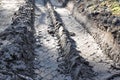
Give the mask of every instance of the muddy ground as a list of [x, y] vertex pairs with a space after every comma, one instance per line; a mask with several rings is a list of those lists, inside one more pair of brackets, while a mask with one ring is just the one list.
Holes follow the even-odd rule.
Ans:
[[[105, 53], [106, 47], [101, 46], [99, 43], [99, 39], [93, 34], [98, 34], [98, 36], [102, 35], [103, 31], [98, 29], [89, 23], [87, 22], [85, 25], [84, 21], [86, 21], [86, 16], [81, 16], [81, 14], [76, 12], [77, 8], [74, 8], [76, 5], [70, 2], [66, 5], [66, 3], [62, 4], [61, 2], [51, 0], [50, 2], [46, 0], [11, 0], [9, 1], [5, 0], [1, 0], [0, 3], [0, 80], [119, 80], [119, 74], [120, 76], [119, 68], [117, 68], [114, 65], [116, 62], [108, 56], [108, 50], [106, 54]], [[108, 38], [109, 34], [106, 32], [103, 33], [107, 36], [107, 38], [105, 37], [104, 41], [109, 42], [110, 39]], [[64, 5], [69, 6], [67, 7], [63, 7]], [[85, 26], [88, 25], [90, 26]]]

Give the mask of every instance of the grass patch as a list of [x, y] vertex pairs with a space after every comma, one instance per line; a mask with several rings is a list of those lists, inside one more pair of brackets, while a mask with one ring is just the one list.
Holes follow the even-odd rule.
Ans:
[[120, 3], [116, 2], [113, 2], [110, 8], [113, 14], [116, 15], [120, 15]]
[[103, 1], [100, 5], [101, 6], [107, 6], [111, 11], [113, 15], [120, 15], [120, 3], [116, 0], [105, 0], [107, 1]]
[[97, 4], [98, 5], [100, 6], [96, 7], [96, 4], [94, 4], [88, 7], [89, 10], [91, 11], [98, 10], [98, 12], [100, 8], [104, 8], [105, 6], [109, 8], [108, 9], [113, 13], [111, 14], [120, 16], [120, 3], [116, 0], [107, 0], [103, 1]]
[[97, 11], [100, 12], [106, 10], [106, 11], [110, 11], [113, 15], [118, 16], [120, 16], [120, 2], [117, 0], [102, 0], [104, 1], [99, 1], [95, 2], [97, 1], [85, 2], [80, 5], [81, 8], [81, 6], [86, 8], [84, 9], [89, 12]]

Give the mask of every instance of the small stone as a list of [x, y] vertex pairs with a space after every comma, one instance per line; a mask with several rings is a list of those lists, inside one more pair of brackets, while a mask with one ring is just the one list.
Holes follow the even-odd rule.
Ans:
[[58, 46], [56, 46], [57, 49], [61, 49], [60, 48], [59, 44]]
[[71, 36], [75, 36], [75, 33], [73, 32], [69, 32], [70, 37]]
[[36, 39], [37, 43], [39, 40], [40, 39]]
[[40, 74], [40, 71], [36, 69], [35, 72], [36, 74]]
[[114, 18], [112, 21], [112, 24], [117, 25], [118, 22], [119, 24], [119, 22], [118, 18]]
[[37, 58], [34, 59], [37, 60]]
[[59, 43], [60, 41], [61, 40], [56, 40], [56, 43]]
[[68, 76], [64, 79], [67, 80], [71, 80], [73, 79], [69, 76]]
[[49, 80], [52, 80], [53, 76], [50, 74], [45, 77]]
[[58, 40], [58, 38], [56, 37], [53, 38], [56, 40]]

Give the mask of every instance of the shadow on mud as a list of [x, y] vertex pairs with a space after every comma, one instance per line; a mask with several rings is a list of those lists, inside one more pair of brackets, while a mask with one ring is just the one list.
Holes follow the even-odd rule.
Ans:
[[[62, 73], [66, 74], [71, 75], [72, 79], [75, 80], [95, 80], [93, 78], [96, 74], [95, 73], [92, 69], [92, 66], [89, 66], [89, 62], [88, 62], [82, 57], [80, 55], [81, 52], [76, 49], [76, 42], [71, 38], [70, 33], [70, 32], [65, 29], [66, 34], [67, 38], [66, 47], [65, 48], [68, 46], [70, 46], [70, 50], [68, 54], [67, 55], [65, 54], [61, 55], [63, 56], [64, 63], [59, 65], [60, 68], [63, 69], [62, 72]], [[64, 25], [65, 27], [64, 23], [60, 17], [60, 16], [56, 11], [55, 13], [57, 17], [57, 20], [61, 22], [63, 27]], [[62, 51], [66, 51], [64, 50], [66, 49], [62, 50]], [[63, 68], [64, 66], [66, 68]]]

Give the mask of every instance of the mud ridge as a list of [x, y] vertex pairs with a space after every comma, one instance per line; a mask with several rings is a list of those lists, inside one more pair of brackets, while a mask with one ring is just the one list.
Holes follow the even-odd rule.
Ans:
[[[72, 5], [74, 6], [72, 6], [72, 10], [71, 10], [73, 15], [76, 19], [77, 21], [81, 23], [84, 27], [93, 37], [99, 45], [101, 48], [104, 54], [106, 54], [109, 58], [113, 60], [115, 64], [119, 67], [119, 59], [120, 61], [119, 55], [120, 51], [119, 42], [119, 27], [118, 23], [119, 19], [117, 17], [113, 16], [108, 12], [100, 13], [97, 12], [93, 13], [86, 13], [81, 11], [80, 9], [81, 7], [79, 6], [83, 3], [78, 2], [80, 3], [75, 2], [77, 3], [74, 2]], [[103, 19], [103, 21], [97, 21], [102, 19], [98, 19], [98, 17], [104, 18], [107, 18], [107, 16], [109, 20], [115, 19], [117, 20], [113, 22], [115, 23], [110, 24], [108, 23], [104, 23], [102, 22], [106, 20]], [[103, 15], [105, 16], [102, 16]], [[112, 18], [113, 17], [115, 18]], [[113, 19], [110, 19], [111, 18]]]
[[[34, 35], [34, 29], [33, 24], [34, 24], [33, 20], [34, 16], [33, 18], [34, 6], [33, 8], [34, 1], [32, 0], [26, 0], [26, 3], [22, 6], [19, 9], [14, 15], [13, 19], [13, 23], [6, 29], [2, 32], [0, 34], [0, 66], [0, 79], [3, 80], [33, 80], [32, 78], [34, 73], [33, 71], [33, 67], [32, 62], [34, 58], [34, 52], [33, 54], [34, 49], [33, 46], [34, 42], [34, 38], [33, 33]], [[31, 3], [32, 1], [32, 5]]]
[[60, 45], [59, 51], [60, 59], [59, 57], [58, 62], [60, 62], [59, 67], [60, 68], [59, 71], [62, 75], [63, 74], [70, 75], [72, 78], [72, 80], [95, 80], [91, 78], [96, 75], [94, 73], [92, 70], [92, 68], [87, 61], [78, 54], [81, 51], [77, 51], [76, 48], [76, 44], [74, 40], [70, 38], [70, 35], [68, 31], [66, 30], [62, 21], [60, 18], [60, 17], [50, 4], [48, 4], [48, 7], [51, 18], [52, 21], [50, 25], [52, 26], [48, 29], [48, 32], [54, 36], [58, 36], [57, 37], [59, 40], [58, 44]]

